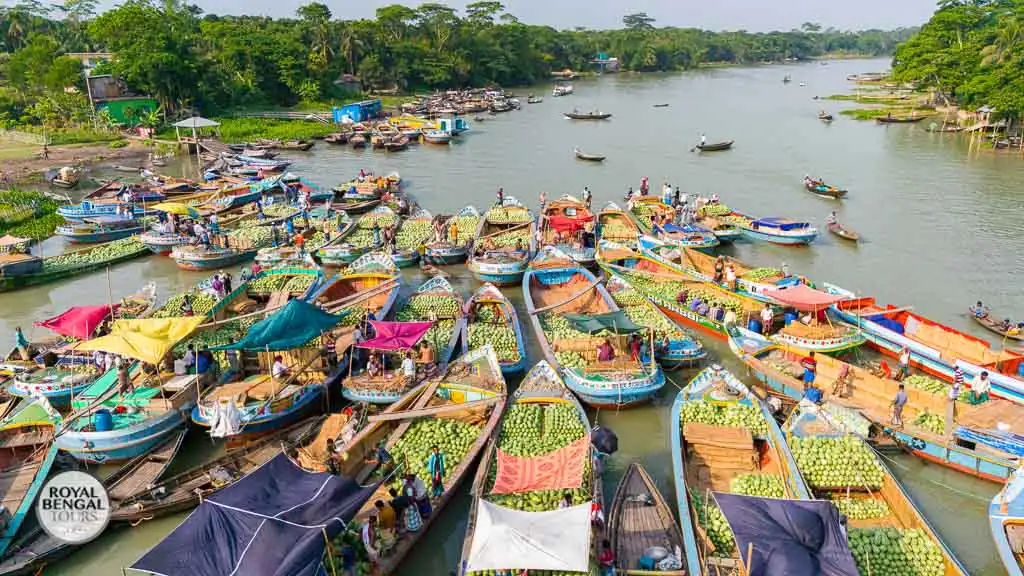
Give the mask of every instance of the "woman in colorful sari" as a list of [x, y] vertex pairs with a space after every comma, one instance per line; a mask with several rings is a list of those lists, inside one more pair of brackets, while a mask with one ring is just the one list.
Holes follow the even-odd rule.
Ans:
[[422, 517], [417, 505], [415, 503], [415, 487], [411, 477], [407, 475], [402, 487], [402, 494], [410, 504], [403, 509], [402, 516], [404, 527], [407, 532], [418, 532], [423, 524]]

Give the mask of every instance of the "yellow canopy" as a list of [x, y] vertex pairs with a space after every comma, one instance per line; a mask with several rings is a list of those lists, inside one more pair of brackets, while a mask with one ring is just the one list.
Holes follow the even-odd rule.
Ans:
[[102, 351], [136, 359], [153, 364], [159, 364], [170, 349], [181, 340], [189, 335], [204, 321], [204, 317], [180, 317], [145, 319], [116, 320], [110, 334], [80, 343], [75, 347], [79, 350]]
[[155, 210], [174, 214], [179, 216], [190, 217], [196, 217], [199, 213], [193, 208], [183, 203], [177, 202], [162, 202], [151, 207]]

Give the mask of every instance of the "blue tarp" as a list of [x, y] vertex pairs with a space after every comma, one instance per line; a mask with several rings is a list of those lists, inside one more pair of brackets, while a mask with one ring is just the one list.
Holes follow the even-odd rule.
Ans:
[[749, 543], [753, 545], [750, 565], [747, 574], [751, 576], [771, 576], [787, 574], [830, 576], [860, 576], [839, 522], [839, 512], [831, 502], [818, 500], [810, 501], [751, 497], [715, 492], [714, 497], [732, 529], [741, 558], [746, 558]]
[[809, 227], [807, 222], [798, 222], [783, 218], [768, 217], [752, 221], [755, 227], [762, 227], [777, 228], [786, 231]]
[[904, 327], [902, 324], [895, 320], [890, 319], [882, 315], [864, 317], [864, 318], [898, 334], [904, 334]]
[[373, 493], [375, 486], [362, 488], [352, 480], [327, 473], [311, 473], [296, 465], [285, 454], [280, 454], [246, 477], [207, 499], [176, 529], [135, 563], [130, 569], [159, 576], [228, 576], [233, 574], [251, 576], [312, 576], [320, 571], [325, 544], [324, 530], [330, 539], [338, 534]]
[[293, 300], [267, 318], [253, 325], [242, 339], [237, 342], [211, 348], [213, 350], [256, 350], [277, 351], [290, 350], [300, 347], [341, 321], [347, 313], [336, 315], [325, 312], [318, 307], [303, 300]]

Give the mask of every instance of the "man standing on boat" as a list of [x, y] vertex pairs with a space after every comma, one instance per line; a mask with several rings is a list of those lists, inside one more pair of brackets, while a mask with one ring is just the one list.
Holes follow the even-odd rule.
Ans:
[[760, 314], [762, 325], [762, 333], [765, 337], [770, 335], [774, 318], [774, 314], [770, 305], [766, 303]]
[[902, 428], [903, 423], [902, 418], [902, 411], [908, 400], [904, 384], [900, 383], [898, 387], [898, 391], [891, 405], [893, 410], [891, 424], [898, 428]]
[[[899, 368], [895, 378], [897, 381], [901, 381], [909, 375], [911, 354], [908, 346], [905, 345], [899, 356]], [[963, 381], [962, 373], [961, 371], [960, 378], [961, 385]], [[959, 368], [957, 368], [958, 372]]]
[[438, 445], [433, 445], [432, 450], [427, 462], [427, 469], [431, 476], [431, 496], [438, 499], [444, 492], [443, 480], [446, 472], [446, 459], [444, 454], [440, 451]]

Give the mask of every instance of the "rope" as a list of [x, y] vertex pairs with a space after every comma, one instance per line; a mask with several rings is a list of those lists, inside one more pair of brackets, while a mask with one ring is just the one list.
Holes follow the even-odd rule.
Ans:
[[[915, 475], [916, 478], [924, 480], [939, 487], [949, 490], [962, 496], [988, 503], [992, 500], [991, 499], [976, 495], [950, 486], [944, 483], [937, 481], [928, 479], [924, 479], [919, 475]], [[913, 472], [910, 468], [890, 458], [873, 447], [872, 448], [876, 454], [907, 472]]]

